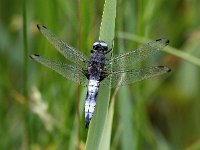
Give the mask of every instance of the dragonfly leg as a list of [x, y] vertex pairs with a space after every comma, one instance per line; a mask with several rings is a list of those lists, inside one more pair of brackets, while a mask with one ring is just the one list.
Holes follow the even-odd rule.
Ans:
[[114, 40], [112, 40], [112, 47], [103, 53], [106, 54], [113, 50], [114, 46]]

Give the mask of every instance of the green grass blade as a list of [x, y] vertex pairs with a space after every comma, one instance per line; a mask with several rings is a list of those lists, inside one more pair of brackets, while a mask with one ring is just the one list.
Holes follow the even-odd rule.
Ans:
[[[88, 137], [86, 143], [86, 148], [87, 150], [91, 150], [100, 149], [100, 147], [103, 143], [106, 147], [110, 147], [110, 143], [102, 139], [103, 138], [105, 138], [104, 134], [105, 132], [104, 131], [106, 127], [105, 124], [108, 112], [109, 101], [110, 97], [110, 92], [109, 88], [102, 87], [104, 88], [100, 88], [99, 94], [99, 98], [97, 100], [97, 105], [93, 119], [92, 119], [88, 133]], [[115, 24], [116, 12], [116, 0], [106, 0], [105, 2], [100, 31], [100, 34], [99, 39], [104, 41], [111, 47], [113, 39], [114, 39]], [[111, 129], [110, 127], [109, 131], [107, 129], [107, 132], [110, 132], [110, 134], [108, 134], [108, 136], [112, 136], [111, 135]], [[106, 137], [109, 138], [111, 138], [110, 137]]]
[[[120, 120], [120, 124], [122, 127], [121, 143], [122, 149], [133, 149], [137, 148], [133, 146], [136, 146], [136, 137], [133, 136], [136, 134], [136, 132], [133, 132], [135, 127], [133, 129], [132, 120], [131, 122], [132, 115], [132, 111], [134, 108], [132, 103], [131, 102], [130, 92], [129, 91], [127, 87], [121, 87], [119, 94], [119, 108]], [[132, 134], [134, 133], [134, 135]]]
[[104, 10], [103, 14], [102, 19], [100, 30], [100, 34], [99, 39], [102, 40], [104, 40], [110, 47], [112, 44], [112, 42], [114, 38], [115, 26], [116, 10], [116, 0], [105, 0]]
[[113, 117], [114, 113], [114, 109], [115, 99], [112, 99], [111, 102], [108, 113], [107, 118], [105, 123], [105, 127], [104, 128], [102, 137], [100, 143], [100, 148], [98, 149], [103, 150], [109, 150], [110, 148], [111, 135], [112, 127]]
[[26, 0], [24, 0], [23, 3], [23, 9], [22, 7], [23, 11], [23, 37], [24, 53], [24, 61], [23, 72], [23, 76], [24, 80], [23, 87], [24, 88], [23, 91], [24, 96], [27, 96], [28, 94], [28, 90], [27, 92], [28, 87], [27, 82], [28, 78], [27, 80], [28, 75], [27, 77], [28, 60], [28, 45], [27, 30], [27, 19], [26, 15], [27, 17], [26, 12]]
[[24, 124], [25, 130], [24, 137], [26, 140], [25, 145], [27, 149], [29, 149], [31, 144], [31, 137], [30, 122], [29, 117], [30, 119], [29, 112], [29, 101], [27, 100], [28, 96], [28, 43], [27, 26], [27, 5], [26, 0], [24, 0], [22, 4], [23, 20], [23, 44], [24, 48], [23, 55], [23, 62], [24, 60], [23, 67], [23, 79], [24, 77], [23, 84], [23, 94], [26, 99], [26, 101], [23, 107], [23, 114], [25, 119], [24, 120]]

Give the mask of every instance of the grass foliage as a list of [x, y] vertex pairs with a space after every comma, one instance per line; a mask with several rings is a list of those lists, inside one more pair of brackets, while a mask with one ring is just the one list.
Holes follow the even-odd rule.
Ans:
[[[85, 0], [71, 1], [67, 0], [49, 1], [10, 1], [0, 0], [0, 99], [0, 149], [4, 150], [11, 149], [29, 149], [33, 150], [48, 149], [93, 149], [121, 149], [125, 150], [129, 149], [176, 150], [182, 149], [193, 150], [200, 150], [200, 131], [200, 99], [200, 43], [200, 20], [199, 13], [200, 1], [190, 0], [159, 1], [119, 0], [93, 1]], [[38, 31], [36, 25], [38, 23], [43, 24], [69, 44], [79, 49], [89, 57], [92, 44], [99, 39], [105, 40], [111, 47], [114, 38], [114, 55], [135, 48], [148, 39], [154, 39], [166, 36], [170, 41], [169, 46], [160, 53], [140, 64], [136, 64], [135, 69], [144, 66], [165, 65], [172, 68], [172, 73], [157, 78], [143, 81], [130, 86], [110, 90], [102, 87], [99, 94], [95, 115], [88, 130], [84, 128], [84, 104], [86, 93], [86, 89], [66, 79], [52, 71], [29, 59], [29, 54], [36, 53], [70, 63], [59, 54]]]

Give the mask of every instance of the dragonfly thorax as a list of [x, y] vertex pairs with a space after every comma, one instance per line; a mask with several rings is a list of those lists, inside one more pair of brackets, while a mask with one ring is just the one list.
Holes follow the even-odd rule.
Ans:
[[92, 76], [96, 78], [98, 80], [100, 80], [101, 77], [102, 79], [101, 75], [102, 77], [101, 73], [102, 75], [102, 70], [104, 70], [104, 69], [106, 58], [104, 54], [98, 52], [98, 51], [94, 53], [93, 53], [89, 61], [88, 74], [90, 77]]

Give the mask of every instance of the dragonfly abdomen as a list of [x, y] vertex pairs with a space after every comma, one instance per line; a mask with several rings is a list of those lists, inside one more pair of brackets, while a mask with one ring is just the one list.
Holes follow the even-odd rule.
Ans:
[[88, 89], [86, 97], [85, 106], [85, 127], [88, 128], [90, 121], [93, 116], [96, 104], [96, 98], [98, 94], [99, 85], [100, 85], [99, 81], [97, 80], [92, 79], [94, 80], [89, 80]]

